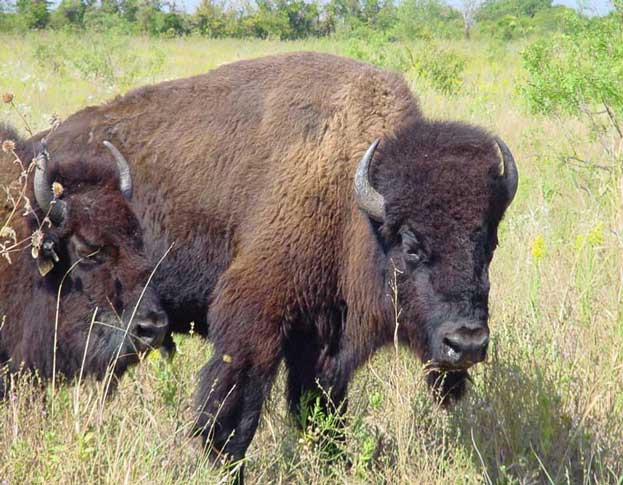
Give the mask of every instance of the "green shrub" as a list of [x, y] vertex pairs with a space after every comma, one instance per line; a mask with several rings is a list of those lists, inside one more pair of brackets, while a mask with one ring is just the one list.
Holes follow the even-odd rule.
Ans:
[[48, 12], [49, 3], [45, 0], [17, 0], [15, 5], [16, 7], [17, 17], [18, 21], [22, 28], [27, 29], [40, 29], [45, 28], [48, 23], [49, 17], [49, 10]]
[[457, 94], [460, 90], [463, 84], [462, 75], [465, 69], [466, 59], [455, 51], [442, 48], [431, 43], [414, 51], [407, 49], [409, 59], [412, 67], [416, 72], [418, 76], [427, 80], [435, 90], [447, 95]]
[[84, 18], [87, 7], [81, 0], [62, 0], [58, 6], [53, 10], [50, 16], [50, 28], [59, 29], [70, 27], [78, 27], [80, 28], [84, 26]]
[[407, 40], [441, 38], [460, 38], [463, 34], [463, 21], [458, 11], [437, 0], [404, 0], [397, 8], [397, 21], [392, 31], [397, 38]]
[[[405, 49], [402, 44], [395, 42], [390, 42], [385, 34], [367, 30], [368, 35], [364, 38], [360, 38], [358, 35], [350, 37], [344, 42], [341, 53], [349, 57], [367, 62], [390, 69], [404, 71], [409, 68], [409, 60]], [[360, 34], [364, 31], [360, 30]]]
[[38, 39], [34, 42], [33, 57], [41, 67], [58, 72], [64, 72], [75, 73], [83, 79], [101, 80], [109, 84], [114, 84], [124, 87], [132, 85], [137, 78], [158, 72], [162, 67], [164, 60], [164, 54], [155, 47], [150, 48], [148, 56], [141, 56], [127, 49], [127, 36], [108, 34], [91, 34], [82, 36], [80, 42], [67, 42], [69, 36], [60, 34], [56, 36], [43, 39]]
[[568, 20], [566, 33], [535, 41], [523, 51], [524, 66], [528, 74], [528, 78], [521, 91], [532, 111], [545, 113], [560, 112], [579, 114], [586, 108], [592, 109], [596, 106], [606, 107], [619, 115], [623, 115], [623, 12], [620, 10], [605, 19], [588, 19], [577, 17]]

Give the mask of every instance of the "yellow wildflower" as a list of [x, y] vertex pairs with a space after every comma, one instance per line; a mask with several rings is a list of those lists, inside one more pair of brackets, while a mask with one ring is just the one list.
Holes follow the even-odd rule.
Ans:
[[604, 241], [603, 228], [603, 224], [601, 221], [588, 232], [586, 238], [587, 242], [592, 246], [602, 246]]
[[543, 258], [546, 253], [546, 245], [544, 237], [540, 233], [531, 244], [531, 254], [534, 259], [538, 261]]

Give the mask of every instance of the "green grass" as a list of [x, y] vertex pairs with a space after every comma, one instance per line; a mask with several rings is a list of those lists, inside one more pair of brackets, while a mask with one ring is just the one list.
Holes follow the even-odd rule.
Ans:
[[[435, 48], [451, 51], [465, 61], [455, 96], [443, 95], [422, 66], [395, 61], [402, 46], [391, 45], [392, 52], [365, 52], [350, 43], [325, 40], [285, 43], [265, 41], [187, 39], [169, 40], [99, 36], [83, 39], [62, 34], [32, 34], [0, 37], [0, 92], [11, 90], [34, 130], [45, 128], [54, 113], [62, 118], [86, 105], [98, 103], [137, 85], [200, 73], [234, 60], [293, 50], [319, 50], [366, 57], [402, 67], [427, 116], [475, 122], [501, 135], [514, 152], [522, 176], [518, 195], [500, 229], [500, 243], [491, 270], [491, 327], [493, 336], [488, 362], [473, 369], [474, 381], [465, 400], [449, 412], [437, 409], [429, 397], [420, 366], [408, 351], [383, 350], [358, 372], [351, 389], [344, 443], [324, 443], [313, 432], [297, 434], [285, 411], [282, 377], [277, 382], [248, 455], [247, 473], [250, 483], [623, 483], [623, 182], [620, 145], [615, 140], [594, 135], [585, 119], [529, 115], [518, 88], [526, 75], [521, 69], [520, 44], [444, 43]], [[199, 367], [209, 356], [210, 346], [196, 337], [179, 337], [180, 353], [168, 364], [155, 353], [126, 375], [115, 395], [102, 401], [101, 384], [62, 385], [53, 397], [49, 387], [45, 396], [27, 382], [19, 382], [10, 400], [0, 404], [0, 478], [12, 483], [213, 483], [224, 478], [221, 471], [210, 466], [187, 433], [193, 418], [191, 397]], [[0, 115], [19, 127], [24, 126], [8, 108]], [[315, 416], [316, 426], [335, 426], [327, 417]], [[408, 46], [415, 56], [431, 47], [425, 44]], [[619, 150], [618, 166], [604, 147]], [[588, 163], [569, 161], [571, 153]], [[327, 461], [327, 455], [346, 457]]]

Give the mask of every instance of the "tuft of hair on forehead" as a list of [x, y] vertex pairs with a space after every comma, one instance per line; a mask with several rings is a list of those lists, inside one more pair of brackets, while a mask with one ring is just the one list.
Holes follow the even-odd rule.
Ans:
[[405, 156], [417, 159], [419, 164], [425, 165], [438, 163], [444, 156], [453, 155], [458, 155], [462, 158], [486, 163], [488, 169], [491, 162], [491, 153], [497, 160], [494, 137], [487, 131], [479, 127], [460, 122], [450, 121], [439, 121], [419, 119], [412, 123], [406, 125], [393, 136], [382, 143], [380, 149], [382, 154], [392, 159], [401, 159]]
[[[406, 218], [418, 220], [429, 228], [431, 233], [447, 234], [454, 232], [459, 233], [462, 228], [473, 225], [484, 219], [499, 222], [505, 207], [505, 194], [499, 178], [501, 171], [501, 159], [493, 136], [483, 129], [460, 122], [432, 121], [420, 119], [405, 126], [381, 144], [377, 161], [372, 167], [372, 183], [383, 194], [388, 205], [391, 227]], [[438, 231], [432, 231], [438, 225], [443, 227]]]
[[460, 122], [434, 121], [419, 119], [403, 127], [392, 136], [385, 139], [379, 147], [377, 162], [372, 164], [371, 177], [374, 185], [384, 193], [389, 194], [400, 182], [418, 185], [426, 180], [430, 183], [443, 174], [451, 179], [452, 186], [469, 184], [475, 181], [483, 182], [487, 179], [492, 179], [500, 174], [501, 162], [494, 137], [484, 129]]

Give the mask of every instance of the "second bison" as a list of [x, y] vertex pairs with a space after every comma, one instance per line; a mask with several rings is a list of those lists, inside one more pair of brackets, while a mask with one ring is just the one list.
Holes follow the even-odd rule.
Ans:
[[[154, 288], [145, 286], [154, 267], [145, 256], [140, 224], [132, 211], [132, 180], [126, 164], [115, 163], [115, 158], [104, 149], [100, 157], [64, 157], [60, 159], [46, 150], [45, 142], [37, 138], [25, 142], [19, 139], [14, 131], [0, 128], [0, 139], [8, 153], [0, 153], [0, 187], [8, 186], [18, 178], [23, 167], [20, 188], [31, 203], [26, 216], [22, 217], [23, 205], [14, 208], [16, 201], [0, 201], [0, 229], [9, 221], [12, 230], [4, 229], [2, 243], [14, 230], [16, 244], [2, 253], [0, 260], [0, 399], [4, 391], [3, 376], [4, 372], [16, 373], [23, 369], [34, 371], [44, 380], [59, 374], [71, 379], [81, 374], [104, 378], [110, 370], [117, 377], [139, 359], [139, 354], [159, 346], [167, 332], [167, 319]], [[33, 251], [25, 245], [32, 240]], [[16, 162], [19, 157], [23, 162], [21, 167]]]

